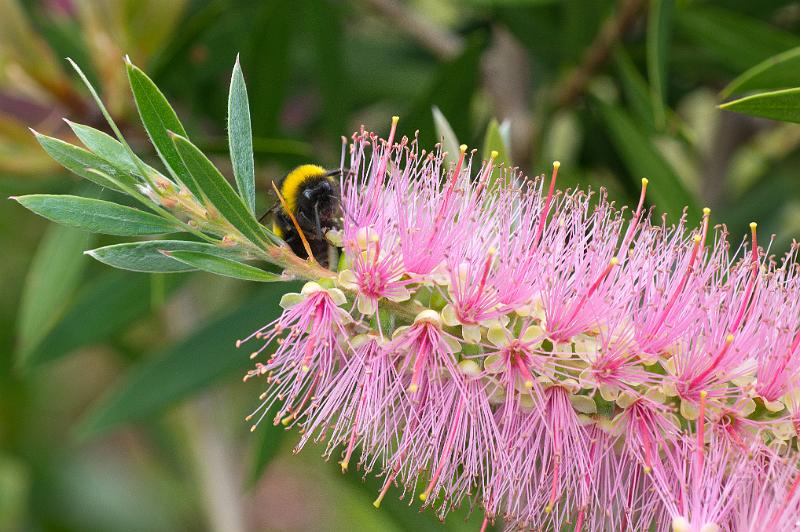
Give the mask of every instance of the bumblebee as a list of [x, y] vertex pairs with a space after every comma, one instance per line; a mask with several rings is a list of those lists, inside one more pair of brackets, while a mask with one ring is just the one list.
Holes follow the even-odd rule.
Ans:
[[302, 258], [309, 258], [298, 229], [302, 232], [314, 257], [320, 264], [326, 267], [330, 264], [335, 264], [336, 250], [325, 237], [328, 230], [341, 228], [341, 211], [339, 186], [337, 177], [341, 175], [341, 170], [327, 170], [320, 166], [308, 164], [293, 169], [275, 185], [283, 200], [267, 213], [272, 212], [273, 232], [287, 243], [295, 254]]

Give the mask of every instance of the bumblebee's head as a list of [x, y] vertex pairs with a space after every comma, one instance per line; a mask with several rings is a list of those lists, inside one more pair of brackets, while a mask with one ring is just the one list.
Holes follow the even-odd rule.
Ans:
[[339, 170], [329, 171], [317, 165], [302, 165], [291, 171], [281, 182], [281, 192], [286, 201], [287, 209], [295, 215], [301, 225], [311, 225], [317, 228], [334, 226], [334, 219], [338, 217], [340, 206], [338, 183], [336, 177], [340, 174]]

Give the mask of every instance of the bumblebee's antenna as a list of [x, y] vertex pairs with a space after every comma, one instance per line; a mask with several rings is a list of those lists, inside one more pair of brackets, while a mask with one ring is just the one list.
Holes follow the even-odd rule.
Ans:
[[317, 262], [313, 254], [313, 253], [304, 233], [300, 227], [293, 213], [289, 210], [285, 200], [276, 185], [274, 181], [272, 181], [272, 186], [284, 210], [291, 220], [301, 239], [304, 248], [308, 256], [312, 261]]

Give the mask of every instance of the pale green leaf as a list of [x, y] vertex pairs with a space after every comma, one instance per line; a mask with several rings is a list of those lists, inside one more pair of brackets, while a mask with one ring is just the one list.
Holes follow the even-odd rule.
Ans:
[[52, 225], [48, 229], [37, 250], [29, 269], [23, 290], [17, 324], [18, 340], [18, 355], [21, 361], [27, 352], [31, 351], [57, 322], [66, 306], [69, 298], [77, 287], [88, 262], [83, 255], [83, 250], [90, 245], [92, 236], [88, 233], [67, 227]]
[[273, 282], [282, 280], [281, 276], [234, 260], [213, 255], [197, 251], [171, 251], [163, 250], [162, 252], [169, 257], [194, 268], [218, 275], [249, 281], [264, 282]]
[[106, 246], [87, 251], [86, 253], [98, 261], [110, 266], [121, 269], [140, 272], [159, 273], [167, 273], [192, 271], [197, 269], [164, 255], [161, 251], [192, 251], [232, 259], [243, 260], [248, 257], [242, 255], [240, 251], [222, 248], [207, 243], [175, 240], [152, 240], [150, 241], [125, 243]]
[[228, 104], [228, 136], [231, 161], [239, 193], [251, 213], [255, 213], [255, 179], [252, 132], [247, 91], [238, 55], [231, 79]]
[[136, 180], [129, 174], [122, 171], [103, 159], [89, 151], [61, 140], [34, 132], [36, 139], [48, 154], [62, 166], [81, 177], [101, 186], [122, 192], [123, 188], [112, 181], [105, 178], [101, 175], [88, 171], [92, 168], [100, 170], [119, 181], [130, 186], [135, 186]]
[[168, 221], [156, 215], [130, 207], [102, 200], [69, 195], [57, 195], [37, 194], [13, 198], [26, 208], [39, 215], [59, 224], [95, 233], [123, 236], [133, 236], [162, 234], [176, 232], [176, 227]]
[[173, 133], [171, 139], [188, 172], [203, 194], [225, 219], [226, 219], [254, 244], [262, 244], [270, 239], [269, 234], [257, 220], [221, 173], [205, 155], [186, 138]]
[[170, 131], [186, 137], [186, 132], [177, 115], [163, 94], [147, 75], [132, 63], [127, 62], [127, 69], [129, 81], [141, 120], [159, 156], [171, 175], [187, 186], [195, 196], [200, 197], [199, 188], [186, 168], [169, 136]]
[[442, 148], [448, 155], [449, 160], [455, 160], [458, 156], [460, 144], [448, 120], [437, 106], [433, 106], [432, 111], [434, 123], [438, 140], [442, 143]]

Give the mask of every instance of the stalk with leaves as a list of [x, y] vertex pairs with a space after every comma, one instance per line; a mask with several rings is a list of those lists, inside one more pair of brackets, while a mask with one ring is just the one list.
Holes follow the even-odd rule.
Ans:
[[[462, 144], [454, 154], [421, 146], [416, 137], [399, 136], [395, 117], [387, 139], [362, 128], [343, 143], [341, 188], [342, 228], [327, 235], [343, 252], [335, 270], [298, 257], [255, 216], [254, 167], [246, 87], [237, 60], [231, 84], [228, 129], [235, 188], [193, 143], [163, 95], [146, 75], [128, 61], [127, 71], [137, 109], [166, 172], [151, 167], [132, 151], [78, 67], [117, 139], [87, 126], [69, 123], [85, 148], [37, 134], [38, 140], [52, 157], [79, 176], [140, 202], [146, 211], [110, 201], [74, 196], [34, 195], [14, 198], [27, 208], [56, 222], [90, 231], [123, 236], [177, 235], [174, 239], [136, 241], [89, 250], [91, 257], [114, 267], [143, 272], [204, 271], [250, 281], [307, 280], [300, 293], [284, 294], [282, 315], [236, 343], [249, 348], [256, 365], [244, 378], [262, 378], [266, 388], [249, 419], [254, 431], [263, 419], [301, 431], [297, 450], [314, 442], [346, 472], [353, 468], [382, 478], [375, 508], [392, 492], [444, 516], [463, 503], [483, 515], [483, 528], [501, 518], [511, 528], [596, 530], [645, 529], [703, 532], [726, 530], [792, 530], [800, 510], [797, 440], [800, 423], [800, 289], [795, 246], [778, 261], [759, 245], [756, 225], [734, 253], [724, 227], [711, 225], [711, 211], [686, 212], [674, 223], [653, 220], [644, 203], [648, 181], [643, 179], [639, 203], [632, 212], [614, 206], [601, 191], [557, 190], [558, 162], [549, 178], [530, 179], [499, 163], [496, 151], [482, 158]], [[265, 262], [284, 270], [280, 275], [258, 266]]]

